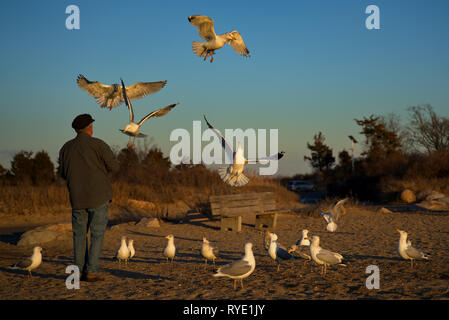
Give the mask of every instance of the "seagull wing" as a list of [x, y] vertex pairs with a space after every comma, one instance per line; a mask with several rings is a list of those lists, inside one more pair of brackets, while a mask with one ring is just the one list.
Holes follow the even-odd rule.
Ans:
[[321, 216], [323, 217], [326, 222], [326, 223], [330, 223], [331, 221], [331, 214], [329, 213], [321, 212]]
[[239, 276], [245, 274], [251, 270], [251, 265], [245, 260], [239, 260], [224, 266], [218, 269], [218, 272], [226, 275], [233, 276]]
[[282, 151], [282, 152], [272, 155], [271, 156], [257, 159], [248, 159], [247, 158], [246, 163], [268, 163], [269, 161], [273, 161], [281, 159], [284, 155], [286, 153]]
[[332, 215], [337, 222], [339, 218], [342, 215], [344, 208], [343, 206], [344, 204], [348, 199], [348, 197], [337, 202], [334, 207], [333, 207], [331, 211]]
[[97, 99], [97, 103], [104, 103], [106, 99], [106, 98], [110, 98], [110, 97], [114, 92], [114, 85], [105, 85], [97, 81], [90, 81], [82, 75], [80, 74], [77, 79], [77, 83], [79, 87], [88, 93], [88, 94]]
[[198, 27], [198, 29], [200, 37], [207, 41], [209, 41], [215, 38], [216, 34], [214, 30], [214, 21], [210, 18], [206, 16], [200, 15], [193, 15], [188, 17], [189, 22], [194, 26]]
[[209, 123], [204, 115], [203, 116], [209, 128], [210, 129], [217, 135], [220, 140], [222, 146], [228, 158], [233, 162], [234, 154], [232, 147], [230, 145], [217, 129], [216, 129]]
[[24, 269], [30, 267], [32, 263], [32, 259], [29, 257], [27, 257], [16, 263], [13, 267], [16, 268]]
[[330, 251], [325, 249], [321, 249], [317, 255], [316, 255], [318, 259], [324, 261], [329, 264], [336, 264], [341, 263], [341, 259], [343, 258], [340, 254], [336, 253]]
[[124, 98], [125, 103], [129, 110], [130, 116], [130, 122], [134, 122], [134, 118], [133, 109], [130, 101], [127, 95], [126, 88], [122, 79], [121, 78], [122, 90], [122, 94]]
[[172, 104], [158, 110], [152, 112], [143, 118], [141, 120], [138, 124], [140, 126], [147, 120], [152, 117], [160, 117], [165, 115], [173, 108], [179, 104], [180, 103], [174, 103], [176, 104]]
[[168, 80], [163, 80], [165, 81], [151, 82], [138, 82], [126, 88], [128, 96], [130, 100], [134, 100], [142, 98], [146, 96], [147, 95], [155, 93], [162, 89], [166, 84]]
[[282, 248], [278, 247], [276, 249], [276, 256], [283, 260], [293, 260], [295, 259], [293, 255], [292, 255]]
[[405, 251], [408, 256], [414, 259], [418, 259], [423, 258], [425, 257], [424, 253], [415, 248], [411, 246], [410, 246], [406, 248]]
[[229, 40], [228, 42], [238, 54], [245, 56], [250, 56], [250, 53], [243, 40], [243, 39], [238, 31], [233, 31], [230, 33], [234, 36], [232, 37], [236, 40]]

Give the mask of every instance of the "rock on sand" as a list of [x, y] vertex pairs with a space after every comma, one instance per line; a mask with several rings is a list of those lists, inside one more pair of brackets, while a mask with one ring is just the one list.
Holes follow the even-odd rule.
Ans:
[[400, 199], [406, 203], [412, 203], [416, 201], [416, 197], [414, 193], [414, 192], [409, 189], [405, 189], [401, 194]]

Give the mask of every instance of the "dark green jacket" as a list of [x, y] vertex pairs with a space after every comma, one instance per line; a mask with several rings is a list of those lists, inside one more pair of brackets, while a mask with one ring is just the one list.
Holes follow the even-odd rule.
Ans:
[[84, 133], [79, 133], [75, 138], [64, 144], [59, 153], [59, 173], [64, 180], [66, 180], [69, 192], [72, 209], [79, 209], [96, 208], [108, 202], [112, 201], [112, 187], [109, 176], [109, 173], [116, 171], [119, 167], [118, 162], [109, 146], [101, 140], [90, 136]]

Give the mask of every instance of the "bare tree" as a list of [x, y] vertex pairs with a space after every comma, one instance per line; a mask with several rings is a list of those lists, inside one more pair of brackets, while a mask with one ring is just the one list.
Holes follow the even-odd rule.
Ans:
[[449, 118], [438, 116], [435, 112], [430, 104], [409, 107], [408, 109], [411, 117], [409, 125], [407, 129], [410, 139], [416, 146], [423, 148], [428, 152], [437, 151], [449, 151]]

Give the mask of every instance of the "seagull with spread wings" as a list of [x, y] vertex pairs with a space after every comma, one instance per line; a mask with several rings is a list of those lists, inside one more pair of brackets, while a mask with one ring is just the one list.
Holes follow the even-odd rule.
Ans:
[[[125, 100], [119, 84], [105, 85], [97, 81], [90, 81], [80, 74], [77, 79], [77, 83], [79, 87], [95, 98], [97, 103], [101, 105], [101, 108], [107, 107], [109, 110], [122, 104]], [[162, 89], [166, 85], [167, 81], [152, 82], [138, 82], [126, 88], [129, 100], [134, 100], [142, 98], [147, 95], [155, 93]]]
[[267, 163], [270, 161], [276, 161], [280, 159], [284, 156], [285, 152], [283, 151], [280, 152], [271, 156], [257, 159], [246, 159], [244, 156], [244, 151], [239, 141], [238, 143], [238, 147], [235, 153], [230, 145], [217, 129], [216, 129], [209, 123], [204, 115], [203, 116], [208, 126], [218, 137], [222, 146], [225, 151], [226, 155], [233, 163], [228, 166], [223, 166], [219, 168], [218, 172], [222, 180], [232, 186], [242, 186], [248, 183], [249, 179], [243, 174], [244, 167], [246, 164], [259, 163]]
[[[134, 115], [132, 106], [126, 90], [127, 90], [122, 79], [121, 80], [124, 100], [129, 110], [130, 114], [130, 123], [126, 125], [125, 129], [119, 129], [122, 133], [129, 136], [128, 146], [134, 149], [134, 145], [136, 137], [146, 137], [146, 135], [139, 132], [140, 127], [142, 126], [144, 122], [152, 117], [160, 117], [166, 114], [179, 103], [172, 104], [158, 110], [154, 111], [150, 113], [144, 117], [137, 123], [134, 122]], [[131, 141], [131, 137], [134, 137], [132, 146], [130, 142]]]
[[201, 15], [193, 15], [188, 17], [188, 21], [194, 26], [198, 27], [200, 37], [208, 42], [193, 41], [192, 46], [193, 51], [197, 56], [204, 57], [204, 62], [209, 55], [211, 57], [210, 62], [212, 63], [214, 58], [215, 50], [222, 48], [226, 43], [230, 44], [237, 53], [243, 56], [249, 57], [250, 53], [244, 42], [242, 37], [238, 31], [234, 31], [218, 35], [215, 33], [214, 26], [214, 21], [209, 17]]
[[335, 232], [337, 228], [337, 224], [336, 223], [341, 215], [345, 213], [344, 203], [349, 199], [347, 198], [340, 200], [333, 206], [329, 212], [321, 212], [321, 216], [323, 217], [327, 224], [327, 230], [330, 232]]

